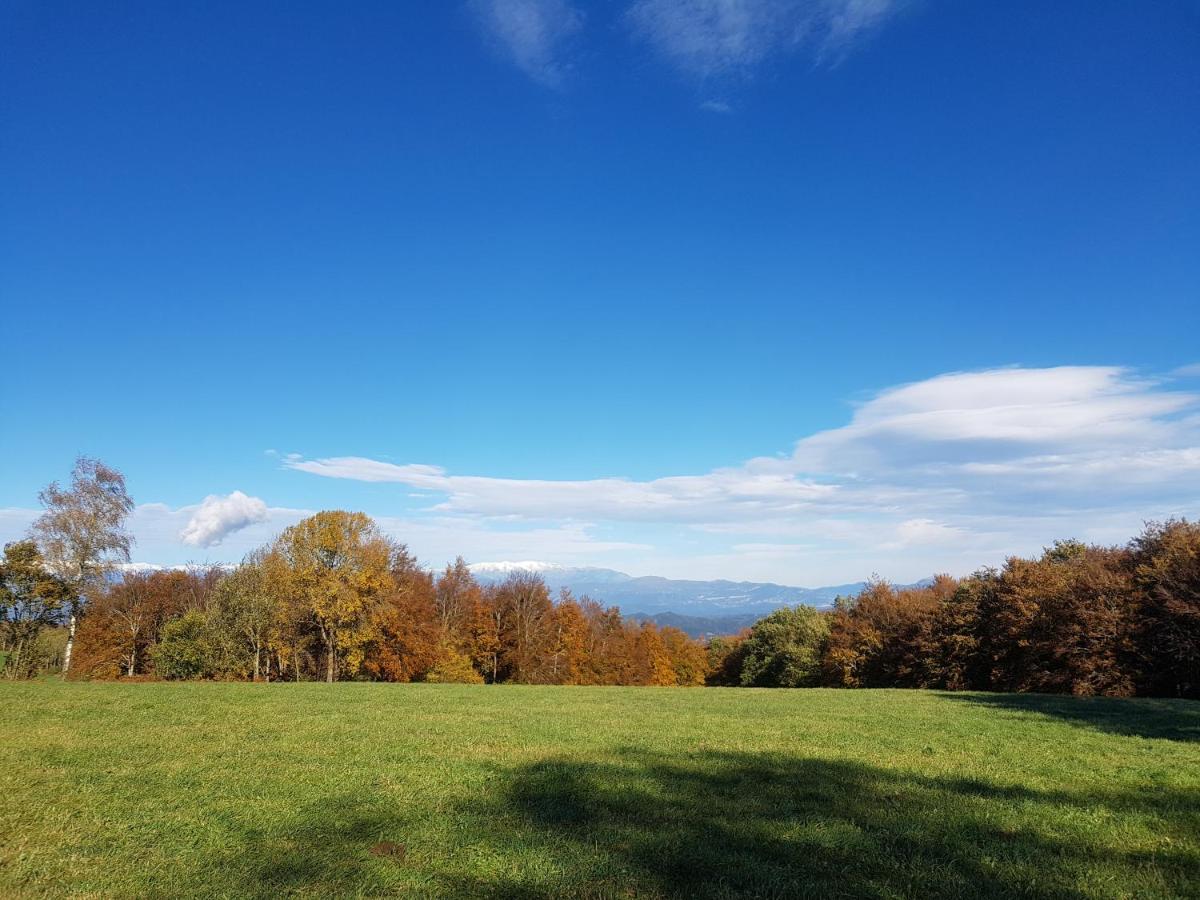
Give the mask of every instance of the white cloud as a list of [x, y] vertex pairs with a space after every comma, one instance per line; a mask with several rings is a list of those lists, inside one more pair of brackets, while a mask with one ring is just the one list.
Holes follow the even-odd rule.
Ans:
[[883, 450], [902, 453], [917, 445], [925, 456], [953, 459], [955, 447], [968, 448], [969, 452], [1009, 454], [1015, 447], [1020, 453], [1039, 446], [1067, 448], [1104, 447], [1131, 441], [1153, 446], [1177, 428], [1167, 417], [1196, 405], [1197, 395], [1159, 390], [1157, 384], [1116, 367], [1062, 367], [1043, 369], [1007, 369], [949, 374], [884, 391], [859, 408], [850, 424], [799, 442], [796, 459], [820, 469], [844, 465], [848, 452], [858, 460], [865, 449], [875, 457]]
[[[487, 558], [558, 558], [539, 541], [518, 538], [524, 522], [573, 557], [601, 551], [586, 531], [574, 531], [574, 543], [560, 529], [581, 522], [610, 524], [622, 536], [631, 528], [658, 529], [651, 565], [644, 564], [645, 553], [616, 543], [603, 552], [642, 558], [642, 567], [683, 574], [729, 565], [724, 574], [812, 584], [824, 580], [850, 580], [872, 570], [907, 580], [941, 569], [966, 570], [1013, 553], [1033, 552], [1061, 536], [1108, 542], [1131, 536], [1146, 519], [1196, 514], [1200, 496], [1200, 397], [1119, 367], [1062, 367], [1041, 369], [1009, 368], [948, 374], [884, 390], [857, 406], [848, 424], [800, 439], [791, 455], [751, 459], [743, 465], [642, 481], [620, 478], [561, 481], [512, 479], [452, 474], [434, 465], [399, 465], [360, 457], [286, 458], [286, 467], [327, 477], [403, 484], [431, 498], [425, 514], [476, 522], [470, 540], [492, 541], [494, 523], [504, 522], [507, 529], [488, 546]], [[703, 543], [691, 556], [671, 556], [658, 541], [678, 547], [681, 534], [692, 534]]]
[[557, 523], [508, 523], [468, 516], [400, 517], [376, 516], [375, 520], [385, 532], [407, 545], [411, 551], [427, 564], [439, 566], [461, 554], [471, 561], [506, 559], [550, 559], [559, 564], [572, 565], [597, 564], [597, 557], [622, 553], [635, 557], [644, 557], [654, 550], [650, 545], [633, 541], [597, 537], [595, 524], [579, 522]]
[[[1126, 540], [1148, 519], [1200, 514], [1200, 392], [1118, 367], [1060, 367], [951, 373], [880, 391], [856, 405], [843, 425], [800, 438], [790, 452], [698, 473], [641, 480], [611, 477], [562, 481], [453, 473], [437, 465], [392, 463], [363, 457], [281, 458], [285, 469], [377, 485], [367, 512], [426, 563], [437, 566], [461, 553], [469, 559], [536, 559], [571, 565], [601, 564], [629, 572], [693, 578], [719, 577], [813, 585], [854, 581], [873, 572], [905, 583], [941, 570], [963, 573], [1013, 554], [1035, 553], [1060, 536], [1105, 543]], [[234, 561], [311, 511], [274, 507], [238, 492], [180, 508], [150, 502], [138, 505], [129, 524], [138, 542], [138, 559], [158, 563], [187, 563], [190, 547], [219, 545], [221, 561]], [[0, 541], [19, 538], [39, 511], [0, 509]]]
[[[311, 514], [311, 510], [268, 506], [264, 517], [254, 516], [253, 520], [234, 531], [226, 531], [220, 544], [220, 558], [195, 559], [193, 547], [216, 547], [215, 543], [203, 544], [183, 543], [182, 534], [192, 527], [205, 503], [193, 504], [175, 508], [163, 503], [149, 502], [136, 505], [126, 525], [135, 539], [137, 561], [145, 564], [160, 565], [202, 564], [237, 561], [248, 551], [268, 541], [284, 528]], [[0, 508], [0, 544], [21, 538], [41, 511], [28, 508]], [[250, 502], [257, 499], [240, 494]], [[253, 501], [249, 507], [252, 513], [255, 508]], [[215, 497], [218, 501], [230, 499]]]
[[851, 42], [887, 19], [897, 8], [896, 0], [637, 0], [629, 9], [628, 20], [635, 35], [647, 42], [685, 74], [704, 79], [733, 75], [743, 77], [768, 58], [807, 45], [822, 59], [844, 51]]
[[776, 510], [799, 509], [835, 492], [837, 488], [773, 471], [757, 472], [750, 467], [722, 469], [701, 476], [674, 476], [648, 481], [613, 478], [573, 481], [526, 480], [452, 475], [438, 467], [426, 465], [398, 465], [361, 457], [342, 457], [308, 460], [292, 455], [284, 461], [287, 468], [333, 478], [373, 482], [392, 482], [446, 495], [432, 510], [451, 513], [534, 518], [681, 521], [726, 515], [732, 511], [754, 516], [769, 507]]
[[549, 87], [560, 87], [570, 69], [568, 54], [570, 43], [583, 27], [583, 14], [566, 0], [473, 0], [469, 5], [484, 34], [499, 52], [533, 80]]
[[16, 507], [0, 508], [0, 545], [20, 539], [28, 530], [40, 513], [40, 510]]
[[893, 546], [900, 548], [923, 545], [949, 544], [961, 540], [964, 536], [963, 529], [925, 518], [903, 520], [896, 528], [896, 540]]
[[254, 524], [265, 522], [268, 517], [268, 507], [264, 501], [236, 490], [226, 496], [210, 495], [197, 507], [179, 536], [183, 543], [193, 546], [207, 548], [220, 544], [228, 535]]
[[1011, 368], [945, 375], [883, 391], [858, 407], [849, 424], [801, 439], [790, 457], [764, 457], [697, 475], [676, 475], [646, 481], [618, 478], [566, 481], [528, 480], [452, 474], [437, 466], [389, 463], [357, 456], [309, 460], [293, 455], [285, 460], [286, 467], [327, 477], [404, 484], [430, 493], [432, 510], [453, 514], [577, 520], [672, 522], [709, 527], [725, 522], [816, 521], [836, 515], [893, 514], [915, 520], [944, 520], [944, 513], [1003, 506], [1006, 499], [1062, 502], [1084, 491], [1103, 497], [1146, 496], [1156, 488], [1169, 488], [1179, 495], [1180, 478], [1200, 479], [1200, 422], [1194, 415], [1200, 396], [1164, 389], [1159, 383], [1114, 367], [1062, 367], [1042, 369]]

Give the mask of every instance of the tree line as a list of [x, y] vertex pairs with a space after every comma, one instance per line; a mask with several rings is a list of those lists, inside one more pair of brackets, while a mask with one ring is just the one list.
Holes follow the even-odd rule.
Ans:
[[1200, 525], [1181, 520], [1151, 525], [1124, 547], [1101, 547], [1061, 540], [1036, 559], [1012, 557], [999, 569], [985, 568], [963, 579], [940, 575], [924, 586], [900, 589], [877, 579], [827, 612], [806, 607], [780, 608], [740, 635], [697, 641], [675, 628], [635, 622], [590, 598], [551, 594], [540, 575], [517, 571], [498, 585], [480, 585], [461, 557], [438, 573], [428, 571], [363, 513], [325, 510], [292, 526], [230, 570], [214, 567], [121, 574], [132, 541], [123, 526], [132, 506], [121, 473], [99, 461], [79, 459], [69, 489], [52, 484], [39, 496], [45, 509], [26, 540], [6, 545], [0, 569], [0, 647], [5, 675], [21, 678], [56, 669], [79, 677], [422, 681], [555, 684], [888, 687], [1085, 694], [1200, 697]]
[[710, 641], [708, 683], [773, 686], [892, 687], [1119, 696], [1172, 696], [1200, 698], [1200, 524], [1177, 520], [1150, 524], [1124, 547], [1089, 546], [1073, 540], [1059, 541], [1034, 560], [1011, 556], [1001, 568], [985, 568], [962, 580], [941, 574], [922, 587], [900, 589], [877, 579], [855, 596], [836, 600], [833, 610], [825, 613], [803, 608], [779, 610], [759, 622], [746, 635]]
[[327, 510], [297, 524], [232, 570], [202, 569], [129, 574], [96, 595], [80, 625], [76, 658], [76, 674], [100, 678], [147, 676], [172, 679], [283, 680], [352, 680], [556, 684], [699, 685], [705, 678], [706, 648], [679, 630], [636, 623], [586, 597], [576, 598], [566, 591], [553, 598], [541, 576], [517, 571], [495, 586], [480, 586], [461, 557], [436, 575], [421, 568], [403, 546], [390, 540], [363, 514]]
[[388, 537], [365, 513], [322, 511], [292, 526], [230, 570], [212, 566], [148, 572], [122, 571], [132, 543], [124, 524], [133, 505], [120, 472], [96, 460], [79, 459], [69, 489], [53, 484], [39, 495], [46, 512], [33, 524], [29, 539], [6, 545], [0, 569], [0, 645], [6, 675], [19, 678], [58, 668], [66, 675], [97, 678], [207, 678], [261, 680], [353, 680], [561, 684], [700, 685], [706, 676], [706, 647], [678, 629], [628, 620], [615, 608], [563, 591], [555, 599], [540, 576], [518, 571], [498, 585], [479, 585], [461, 557], [437, 574], [422, 568], [404, 545]]

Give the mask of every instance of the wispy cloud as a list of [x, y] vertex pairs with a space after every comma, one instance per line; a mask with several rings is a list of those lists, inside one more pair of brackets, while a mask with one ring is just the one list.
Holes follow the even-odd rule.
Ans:
[[597, 534], [596, 525], [583, 522], [526, 523], [514, 524], [470, 516], [440, 516], [428, 517], [398, 516], [380, 516], [375, 518], [382, 529], [407, 545], [422, 559], [436, 566], [463, 553], [472, 560], [518, 560], [542, 557], [566, 564], [601, 564], [605, 557], [617, 553], [643, 557], [653, 553], [653, 546], [641, 542], [609, 538]]
[[[1171, 377], [1153, 378], [1122, 367], [1009, 368], [951, 373], [878, 391], [855, 405], [843, 425], [804, 436], [786, 452], [700, 473], [653, 478], [515, 479], [452, 472], [438, 465], [397, 463], [362, 457], [281, 457], [286, 470], [398, 488], [374, 491], [366, 510], [429, 565], [438, 565], [460, 553], [471, 559], [540, 559], [569, 564], [603, 564], [633, 572], [681, 577], [728, 577], [811, 585], [854, 581], [872, 572], [907, 581], [941, 570], [963, 572], [1013, 553], [1032, 553], [1059, 536], [1109, 543], [1127, 539], [1147, 519], [1200, 513], [1200, 393]], [[236, 492], [182, 507], [143, 502], [130, 519], [142, 560], [171, 563], [191, 560], [190, 547], [219, 547], [221, 561], [233, 561], [311, 511], [269, 506], [254, 497]], [[19, 538], [39, 511], [0, 508], [0, 541]]]
[[707, 80], [727, 76], [744, 77], [770, 57], [805, 47], [822, 60], [845, 52], [852, 43], [883, 22], [897, 10], [897, 0], [636, 0], [628, 11], [628, 21], [635, 35], [649, 44], [685, 74]]
[[775, 509], [799, 509], [836, 491], [836, 487], [798, 478], [787, 472], [757, 471], [752, 466], [718, 470], [699, 476], [683, 475], [645, 481], [617, 478], [565, 481], [515, 479], [454, 475], [438, 467], [425, 465], [401, 465], [360, 457], [339, 457], [311, 460], [291, 455], [284, 463], [287, 468], [327, 477], [373, 482], [392, 482], [446, 496], [431, 508], [439, 512], [534, 518], [669, 521], [699, 520], [709, 516], [721, 517], [738, 510], [753, 516], [768, 507]]
[[583, 27], [584, 15], [566, 0], [473, 0], [468, 5], [485, 36], [497, 51], [533, 80], [548, 87], [560, 88], [571, 69], [569, 50], [572, 42]]
[[715, 538], [739, 536], [738, 546], [759, 548], [748, 560], [783, 565], [791, 550], [779, 541], [799, 539], [809, 546], [800, 556], [834, 573], [849, 575], [839, 554], [856, 553], [855, 567], [920, 574], [921, 568], [985, 562], [1005, 553], [1030, 551], [1060, 535], [1107, 541], [1133, 533], [1144, 519], [1189, 512], [1200, 502], [1200, 397], [1119, 367], [1061, 367], [1042, 369], [1011, 368], [949, 374], [884, 390], [859, 405], [848, 424], [800, 439], [790, 455], [754, 458], [738, 466], [648, 480], [609, 478], [568, 481], [509, 479], [453, 474], [437, 466], [395, 464], [361, 457], [285, 458], [285, 467], [326, 477], [401, 484], [428, 493], [430, 514], [488, 520], [651, 524]]
[[1178, 476], [1200, 472], [1200, 425], [1197, 394], [1165, 389], [1161, 384], [1116, 367], [1064, 367], [1045, 369], [1009, 369], [949, 374], [883, 391], [858, 407], [849, 424], [801, 439], [790, 456], [759, 458], [703, 474], [670, 476], [646, 481], [618, 478], [565, 481], [509, 479], [452, 474], [435, 465], [397, 464], [361, 457], [285, 458], [285, 467], [331, 478], [398, 483], [429, 492], [438, 500], [431, 509], [466, 514], [635, 521], [703, 522], [761, 520], [766, 516], [931, 506], [951, 508], [1007, 481], [1006, 493], [1023, 498], [1031, 491], [1051, 492], [1058, 498], [1103, 487], [1105, 495], [1170, 486]]

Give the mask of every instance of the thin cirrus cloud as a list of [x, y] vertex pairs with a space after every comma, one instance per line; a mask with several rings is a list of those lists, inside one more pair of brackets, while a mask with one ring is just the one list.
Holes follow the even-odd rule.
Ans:
[[[646, 45], [685, 75], [709, 81], [730, 77], [745, 78], [767, 59], [806, 47], [819, 61], [840, 57], [860, 38], [878, 28], [898, 10], [898, 0], [635, 0], [621, 14], [625, 32], [639, 43]], [[577, 42], [585, 26], [585, 14], [569, 0], [469, 0], [468, 8], [482, 33], [495, 50], [534, 81], [551, 88], [561, 88], [572, 69]], [[709, 99], [700, 108], [717, 113], [731, 113], [733, 107], [722, 99]]]
[[802, 438], [788, 455], [752, 459], [738, 466], [648, 480], [607, 478], [561, 481], [450, 474], [439, 466], [391, 463], [362, 457], [284, 458], [286, 468], [325, 477], [402, 484], [429, 494], [431, 513], [492, 519], [681, 526], [699, 535], [743, 538], [740, 547], [772, 546], [778, 556], [793, 542], [799, 559], [814, 542], [829, 552], [902, 554], [951, 546], [975, 553], [1016, 551], [1069, 534], [1099, 541], [1133, 533], [1144, 519], [1190, 513], [1200, 498], [1200, 396], [1120, 367], [1076, 366], [1049, 368], [1009, 368], [947, 374], [881, 391], [857, 406], [848, 424]]
[[262, 499], [250, 496], [240, 491], [236, 490], [226, 496], [209, 495], [195, 509], [187, 523], [178, 535], [183, 544], [197, 547], [208, 548], [221, 544], [229, 535], [255, 524], [266, 522], [269, 515], [268, 506]]
[[473, 0], [468, 6], [485, 37], [499, 53], [534, 81], [551, 88], [561, 88], [571, 68], [570, 46], [582, 28], [584, 19], [582, 12], [565, 0]]
[[634, 35], [648, 44], [685, 75], [703, 79], [746, 76], [770, 57], [808, 47], [822, 60], [845, 53], [851, 43], [879, 26], [897, 11], [896, 0], [638, 0], [628, 9], [627, 20]]

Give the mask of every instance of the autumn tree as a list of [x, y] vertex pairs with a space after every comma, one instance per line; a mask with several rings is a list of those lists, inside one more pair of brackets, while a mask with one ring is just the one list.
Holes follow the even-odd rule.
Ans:
[[481, 590], [464, 559], [459, 555], [452, 564], [447, 565], [443, 573], [437, 578], [435, 596], [436, 615], [442, 638], [460, 646], [469, 643], [469, 636], [476, 619], [481, 598]]
[[425, 673], [425, 681], [433, 683], [484, 684], [484, 677], [477, 669], [468, 655], [450, 645], [442, 644], [437, 649], [436, 663]]
[[430, 574], [420, 569], [404, 547], [398, 546], [393, 549], [391, 565], [392, 584], [379, 597], [371, 612], [371, 638], [362, 668], [369, 674], [383, 680], [406, 682], [422, 679], [442, 661], [439, 652], [442, 634], [434, 580]]
[[588, 633], [588, 624], [581, 607], [567, 588], [563, 588], [554, 609], [552, 629], [553, 633], [548, 681], [557, 684], [581, 684], [587, 682], [587, 658], [586, 649]]
[[1131, 559], [1140, 608], [1138, 640], [1141, 663], [1140, 680], [1145, 691], [1161, 695], [1200, 698], [1200, 523], [1175, 520], [1162, 523], [1150, 523], [1130, 545]]
[[47, 571], [35, 542], [26, 540], [5, 544], [3, 559], [0, 563], [0, 646], [7, 651], [3, 667], [4, 673], [11, 677], [22, 677], [35, 672], [33, 653], [43, 629], [57, 623], [65, 604], [69, 603], [69, 590], [63, 581]]
[[203, 617], [209, 595], [220, 576], [215, 568], [195, 567], [175, 570], [143, 572], [126, 572], [119, 580], [108, 583], [89, 600], [88, 615], [82, 619], [79, 631], [76, 668], [79, 673], [93, 677], [112, 677], [115, 664], [126, 677], [145, 673], [151, 668], [151, 652], [168, 622], [188, 612], [195, 612]]
[[499, 599], [499, 588], [495, 585], [489, 585], [481, 590], [481, 596], [476, 623], [473, 631], [472, 652], [473, 659], [488, 683], [497, 683], [500, 679], [500, 660], [503, 647], [501, 635], [503, 623], [503, 609]]
[[937, 607], [921, 629], [919, 651], [923, 657], [921, 687], [938, 688], [949, 690], [986, 690], [990, 687], [989, 641], [982, 624], [989, 612], [995, 609], [999, 575], [995, 569], [983, 569], [960, 581], [944, 576], [937, 578], [944, 590], [939, 590], [940, 598]]
[[676, 684], [676, 677], [670, 654], [656, 625], [651, 621], [645, 621], [639, 624], [632, 622], [627, 623], [629, 638], [632, 648], [633, 666], [635, 674], [632, 683], [659, 686], [668, 686]]
[[581, 683], [609, 685], [634, 683], [636, 677], [634, 655], [635, 638], [631, 638], [630, 630], [617, 607], [605, 607], [585, 594], [578, 602], [587, 624], [584, 653], [586, 670]]
[[1127, 558], [1124, 550], [1085, 546], [1075, 541], [1062, 541], [1047, 549], [1039, 559], [1010, 558], [1002, 570], [993, 606], [983, 621], [992, 650], [990, 688], [1000, 690], [1125, 696], [1133, 693], [1136, 679], [1133, 664], [1136, 608]]
[[132, 538], [124, 526], [134, 505], [126, 490], [124, 477], [119, 471], [98, 460], [80, 456], [73, 469], [71, 488], [63, 489], [54, 481], [38, 494], [45, 511], [32, 525], [32, 533], [51, 572], [63, 579], [71, 592], [67, 607], [68, 634], [62, 669], [64, 677], [69, 671], [79, 617], [86, 595], [102, 586], [106, 575], [120, 562], [128, 562]]
[[118, 584], [112, 586], [106, 591], [103, 613], [111, 618], [120, 648], [126, 675], [131, 677], [136, 674], [140, 653], [152, 640], [152, 630], [161, 613], [159, 606], [162, 597], [153, 588], [149, 576], [139, 573], [130, 573]]
[[920, 640], [939, 604], [938, 596], [926, 589], [896, 589], [884, 580], [872, 579], [857, 597], [836, 604], [831, 618], [827, 649], [822, 659], [826, 682], [837, 686], [868, 687], [918, 686], [924, 671], [924, 660], [919, 646]]
[[536, 573], [518, 571], [510, 574], [497, 588], [494, 601], [500, 646], [499, 650], [498, 671], [500, 679], [528, 683], [544, 683], [549, 677], [549, 665], [554, 641], [553, 626], [553, 606], [544, 580]]
[[355, 672], [362, 663], [366, 646], [370, 638], [371, 613], [380, 596], [392, 586], [391, 568], [393, 545], [379, 530], [377, 525], [362, 512], [322, 511], [287, 528], [274, 543], [272, 551], [282, 562], [282, 587], [299, 600], [319, 633], [325, 657], [325, 680], [331, 684], [341, 671]]
[[707, 652], [705, 646], [678, 628], [666, 626], [659, 630], [675, 676], [675, 684], [679, 686], [698, 686], [704, 684], [707, 671]]

